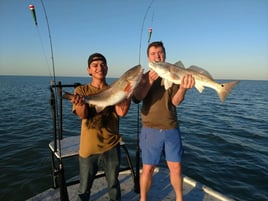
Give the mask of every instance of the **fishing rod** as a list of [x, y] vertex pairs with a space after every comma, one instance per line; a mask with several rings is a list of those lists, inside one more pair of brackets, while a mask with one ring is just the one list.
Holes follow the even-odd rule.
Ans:
[[[136, 151], [136, 158], [135, 160], [136, 162], [134, 182], [134, 190], [136, 193], [140, 193], [140, 152], [141, 152], [139, 144], [140, 122], [140, 117], [139, 113], [140, 109], [139, 105], [141, 105], [138, 102], [137, 107], [137, 132]], [[151, 8], [152, 4], [153, 4], [154, 0], [152, 0], [148, 6], [146, 10], [145, 14], [143, 18], [140, 35], [139, 48], [139, 63], [140, 65], [141, 55], [141, 50], [142, 38], [144, 26], [145, 21], [147, 17], [148, 13]], [[150, 42], [150, 38], [152, 33], [152, 29], [150, 28], [149, 30], [148, 43]]]
[[[64, 175], [64, 171], [62, 159], [61, 154], [61, 145], [60, 141], [62, 137], [62, 112], [61, 114], [60, 121], [55, 121], [59, 123], [58, 124], [57, 126], [59, 133], [58, 141], [59, 141], [59, 164], [58, 169], [60, 188], [60, 200], [63, 201], [69, 201], [66, 183]], [[55, 68], [54, 57], [52, 41], [51, 33], [49, 24], [48, 17], [45, 6], [43, 0], [41, 0], [41, 2], [44, 12], [46, 20], [47, 27], [49, 36], [49, 40], [51, 56], [52, 66], [53, 70], [53, 74], [54, 86], [56, 83], [56, 77]], [[61, 90], [62, 88], [60, 86], [60, 90], [58, 93], [62, 94]], [[58, 110], [55, 111], [57, 116], [58, 118]], [[55, 87], [55, 90], [57, 94], [57, 87]], [[57, 97], [54, 93], [52, 93], [54, 97]], [[58, 104], [57, 101], [55, 102], [56, 106]], [[52, 88], [53, 86], [51, 83], [50, 87]], [[60, 107], [62, 107], [62, 103], [61, 102]], [[57, 149], [55, 149], [53, 150], [57, 151]], [[56, 143], [56, 137], [54, 140], [55, 140]], [[54, 107], [55, 109], [57, 108], [55, 107]], [[61, 84], [60, 82], [59, 85]], [[56, 98], [54, 99], [57, 100]]]
[[[57, 177], [56, 175], [60, 176], [59, 177], [60, 185], [60, 200], [63, 201], [69, 201], [67, 189], [66, 181], [65, 181], [63, 164], [61, 154], [61, 144], [60, 140], [62, 139], [62, 112], [61, 108], [60, 109], [61, 113], [60, 120], [59, 117], [58, 110], [59, 104], [57, 100], [58, 95], [61, 95], [62, 91], [61, 89], [62, 89], [61, 83], [60, 82], [57, 86], [56, 81], [56, 77], [55, 68], [54, 57], [52, 41], [51, 33], [47, 14], [45, 5], [43, 1], [44, 0], [40, 0], [45, 15], [46, 23], [48, 31], [50, 48], [51, 58], [53, 73], [53, 82], [50, 83], [50, 90], [51, 94], [50, 101], [52, 116], [53, 122], [54, 148], [54, 152], [59, 152], [59, 161], [58, 168], [55, 172], [53, 168], [53, 177]], [[31, 10], [34, 20], [36, 26], [38, 27], [38, 25], [34, 6], [33, 5], [29, 5], [29, 9]], [[56, 186], [55, 182], [56, 182], [53, 178], [54, 186]], [[59, 106], [62, 107], [61, 101]], [[57, 89], [58, 88], [60, 89], [59, 93]], [[59, 135], [57, 138], [57, 133], [59, 133]], [[56, 95], [55, 96], [54, 89], [56, 93]], [[57, 145], [59, 146], [57, 150]], [[54, 159], [53, 161], [53, 166], [54, 164]], [[58, 142], [57, 144], [57, 140], [58, 138]]]

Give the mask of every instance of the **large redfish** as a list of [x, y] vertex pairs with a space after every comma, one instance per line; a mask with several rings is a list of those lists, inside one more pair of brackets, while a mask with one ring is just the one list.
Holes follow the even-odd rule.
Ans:
[[221, 101], [223, 102], [226, 98], [234, 86], [235, 86], [240, 82], [238, 81], [234, 81], [226, 83], [219, 83], [215, 82], [211, 75], [205, 70], [199, 67], [195, 66], [190, 66], [190, 67], [186, 69], [180, 60], [178, 63], [172, 64], [164, 62], [151, 62], [149, 63], [149, 67], [153, 70], [163, 79], [163, 83], [165, 87], [165, 89], [167, 89], [173, 84], [171, 83], [180, 84], [182, 79], [186, 74], [190, 74], [194, 77], [195, 81], [195, 87], [201, 94], [205, 87], [208, 87], [214, 89], [217, 93]]
[[[125, 72], [121, 77], [110, 85], [110, 87], [104, 90], [99, 93], [88, 96], [85, 97], [85, 102], [91, 105], [94, 105], [97, 112], [101, 112], [104, 108], [108, 106], [115, 105], [132, 96], [133, 92], [139, 83], [141, 79], [143, 74], [143, 70], [141, 66], [139, 65], [138, 65], [134, 67]], [[74, 95], [67, 92], [63, 93], [63, 98], [71, 100], [72, 99]]]

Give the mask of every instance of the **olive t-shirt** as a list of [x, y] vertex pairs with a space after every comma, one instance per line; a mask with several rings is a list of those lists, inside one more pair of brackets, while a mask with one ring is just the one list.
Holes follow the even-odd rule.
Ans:
[[[81, 128], [80, 144], [79, 151], [79, 155], [84, 158], [89, 156], [93, 154], [97, 154], [102, 153], [109, 150], [118, 144], [121, 140], [121, 136], [119, 133], [119, 118], [115, 111], [114, 106], [109, 106], [99, 113], [97, 113], [93, 105], [89, 105], [89, 113], [87, 119], [82, 119]], [[99, 93], [102, 89], [101, 90], [92, 86], [89, 84], [87, 85], [80, 86], [75, 89], [75, 93], [85, 96], [89, 96], [93, 94]], [[75, 112], [75, 105], [73, 105], [73, 112]], [[108, 89], [108, 86], [104, 87]]]
[[143, 103], [141, 111], [142, 117], [142, 122], [144, 127], [154, 128], [159, 129], [173, 129], [178, 127], [177, 115], [176, 108], [177, 107], [172, 104], [172, 98], [175, 94], [179, 88], [179, 85], [178, 85], [173, 84], [167, 91], [161, 83], [162, 79], [158, 78], [153, 84], [149, 91], [147, 95], [143, 100]]

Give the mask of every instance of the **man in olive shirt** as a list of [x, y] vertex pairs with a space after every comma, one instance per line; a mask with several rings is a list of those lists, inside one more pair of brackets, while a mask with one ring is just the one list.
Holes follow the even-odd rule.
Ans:
[[[182, 188], [181, 161], [183, 150], [177, 116], [176, 107], [178, 105], [183, 101], [186, 91], [194, 86], [195, 82], [191, 74], [183, 77], [180, 85], [173, 84], [167, 91], [161, 83], [163, 79], [154, 71], [151, 70], [144, 74], [142, 79], [138, 87], [134, 93], [133, 100], [135, 102], [143, 101], [141, 112], [142, 116], [142, 122], [143, 126], [141, 130], [140, 139], [140, 145], [141, 149], [143, 166], [140, 181], [140, 201], [147, 201], [147, 194], [150, 188], [152, 181], [152, 177], [155, 167], [159, 163], [162, 153], [164, 153], [170, 173], [170, 180], [176, 195], [176, 201], [183, 201]], [[150, 43], [147, 49], [147, 55], [149, 62], [164, 62], [166, 57], [165, 47], [161, 41]]]
[[84, 96], [89, 96], [100, 92], [108, 88], [109, 86], [106, 82], [106, 77], [108, 69], [107, 63], [105, 57], [101, 54], [95, 53], [89, 56], [87, 70], [89, 75], [92, 76], [92, 81], [88, 84], [77, 87], [74, 92], [75, 96], [72, 100], [73, 106], [73, 112], [82, 119], [79, 154], [80, 176], [80, 184], [78, 192], [78, 201], [89, 201], [90, 197], [90, 191], [96, 174], [100, 167], [103, 167], [108, 184], [108, 190], [111, 201], [121, 201], [121, 197], [120, 184], [118, 179], [120, 164], [120, 145], [121, 137], [119, 133], [119, 117], [126, 115], [130, 105], [130, 100], [125, 100], [114, 106], [108, 106], [102, 112], [97, 113], [93, 105], [84, 104]]

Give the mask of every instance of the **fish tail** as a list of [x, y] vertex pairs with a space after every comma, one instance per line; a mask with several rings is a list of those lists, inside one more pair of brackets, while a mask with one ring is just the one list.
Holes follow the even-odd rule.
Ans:
[[224, 103], [224, 99], [225, 100], [232, 89], [234, 87], [240, 82], [238, 81], [234, 81], [232, 82], [231, 82], [220, 84], [219, 90], [217, 92], [219, 97], [222, 103], [223, 101]]
[[63, 93], [62, 98], [70, 100], [74, 97], [74, 95], [68, 92], [64, 92], [64, 95]]

